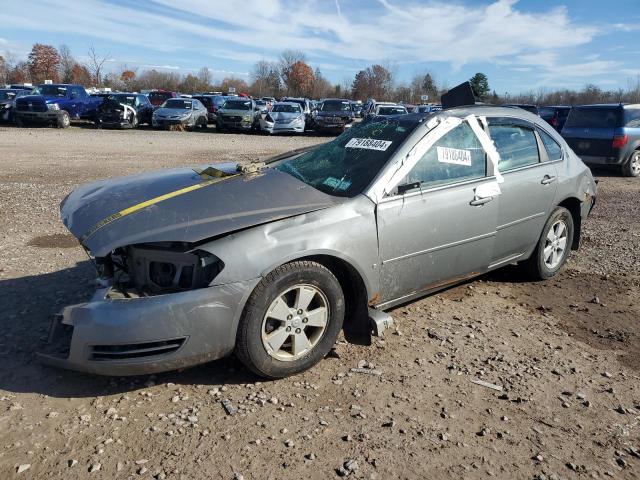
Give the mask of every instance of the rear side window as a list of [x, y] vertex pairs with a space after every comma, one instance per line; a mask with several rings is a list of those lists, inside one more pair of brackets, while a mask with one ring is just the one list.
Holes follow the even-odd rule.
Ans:
[[486, 176], [486, 158], [485, 153], [478, 139], [466, 121], [440, 138], [424, 155], [417, 163], [407, 177], [407, 184], [419, 183], [422, 188], [426, 188], [450, 184]]
[[621, 116], [621, 109], [617, 107], [573, 107], [565, 125], [567, 127], [602, 128], [614, 128], [622, 125]]
[[630, 128], [640, 128], [640, 108], [636, 108], [632, 109], [625, 109], [625, 127]]
[[548, 157], [550, 161], [562, 159], [562, 151], [560, 145], [548, 134], [542, 130], [538, 128], [538, 132], [541, 138], [545, 148], [547, 152]]
[[539, 154], [537, 141], [533, 130], [524, 126], [516, 125], [490, 125], [489, 128], [491, 136], [500, 155], [499, 170], [504, 172], [518, 168], [539, 163]]

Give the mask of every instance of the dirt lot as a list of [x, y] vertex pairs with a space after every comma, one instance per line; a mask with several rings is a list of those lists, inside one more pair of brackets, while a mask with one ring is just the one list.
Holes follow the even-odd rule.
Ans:
[[[368, 348], [339, 343], [333, 355], [305, 374], [275, 382], [260, 382], [232, 358], [180, 372], [140, 378], [104, 378], [52, 369], [38, 364], [33, 354], [46, 337], [50, 316], [61, 307], [89, 297], [93, 272], [82, 251], [58, 221], [58, 203], [79, 183], [163, 167], [263, 157], [327, 139], [323, 137], [277, 137], [207, 133], [135, 131], [116, 132], [74, 127], [67, 130], [0, 128], [0, 382], [0, 478], [326, 479], [346, 475], [352, 478], [502, 478], [507, 479], [640, 478], [640, 307], [637, 302], [640, 283], [640, 182], [600, 171], [599, 201], [584, 231], [584, 243], [560, 276], [544, 283], [527, 283], [510, 268], [391, 311], [398, 328]], [[506, 387], [502, 393], [471, 382], [475, 378]], [[229, 417], [219, 401], [224, 397], [240, 410]], [[382, 375], [355, 373], [349, 369], [367, 364]]]

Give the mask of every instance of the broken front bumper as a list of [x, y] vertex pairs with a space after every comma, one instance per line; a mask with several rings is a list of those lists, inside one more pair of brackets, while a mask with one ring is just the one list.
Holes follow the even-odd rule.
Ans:
[[235, 345], [236, 331], [243, 305], [258, 281], [254, 280], [170, 294], [147, 297], [123, 299], [107, 299], [107, 289], [98, 290], [90, 302], [66, 307], [53, 319], [48, 350], [37, 355], [46, 363], [58, 367], [104, 375], [138, 375], [180, 369], [220, 358], [231, 353]]

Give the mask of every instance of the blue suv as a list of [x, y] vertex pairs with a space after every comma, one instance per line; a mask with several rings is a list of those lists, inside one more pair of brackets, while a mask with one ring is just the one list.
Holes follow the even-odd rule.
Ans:
[[600, 105], [587, 105], [573, 107], [562, 130], [561, 134], [573, 150], [587, 165], [607, 165], [619, 167], [623, 175], [633, 177], [640, 176], [640, 104], [602, 104]]

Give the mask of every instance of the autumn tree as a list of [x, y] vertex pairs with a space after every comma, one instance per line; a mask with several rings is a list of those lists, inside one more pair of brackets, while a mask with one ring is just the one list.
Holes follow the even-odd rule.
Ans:
[[298, 96], [311, 96], [315, 78], [313, 70], [309, 65], [302, 61], [296, 61], [291, 67], [287, 79], [286, 87], [289, 95]]
[[249, 86], [245, 80], [234, 77], [225, 77], [222, 81], [220, 85], [216, 89], [224, 92], [228, 92], [230, 87], [235, 89], [236, 93], [245, 93], [249, 91]]
[[31, 52], [28, 54], [28, 65], [31, 78], [34, 83], [41, 83], [45, 80], [51, 80], [55, 82], [59, 80], [58, 70], [60, 63], [60, 57], [58, 52], [53, 46], [37, 43], [33, 45]]
[[120, 80], [124, 85], [126, 90], [134, 90], [133, 85], [136, 78], [136, 72], [130, 69], [125, 66], [120, 74]]
[[325, 98], [333, 94], [334, 88], [328, 80], [324, 77], [319, 68], [314, 71], [314, 76], [311, 94], [311, 98]]
[[291, 82], [290, 78], [292, 74], [294, 65], [300, 62], [306, 64], [306, 58], [303, 52], [296, 50], [286, 50], [281, 53], [279, 61], [279, 69], [282, 82], [286, 89], [288, 94], [294, 94], [290, 90], [289, 86]]
[[373, 98], [377, 100], [386, 100], [391, 98], [392, 94], [393, 78], [391, 72], [386, 68], [380, 65], [376, 64], [358, 72], [356, 75], [352, 85], [352, 93], [355, 98], [363, 100], [369, 98]]
[[90, 86], [92, 82], [92, 77], [89, 71], [85, 66], [75, 63], [71, 69], [71, 73], [69, 83], [77, 84], [85, 86]]
[[14, 84], [30, 82], [31, 80], [28, 62], [21, 61], [21, 62], [16, 63], [13, 67], [8, 70], [7, 77], [7, 83], [11, 83]]

